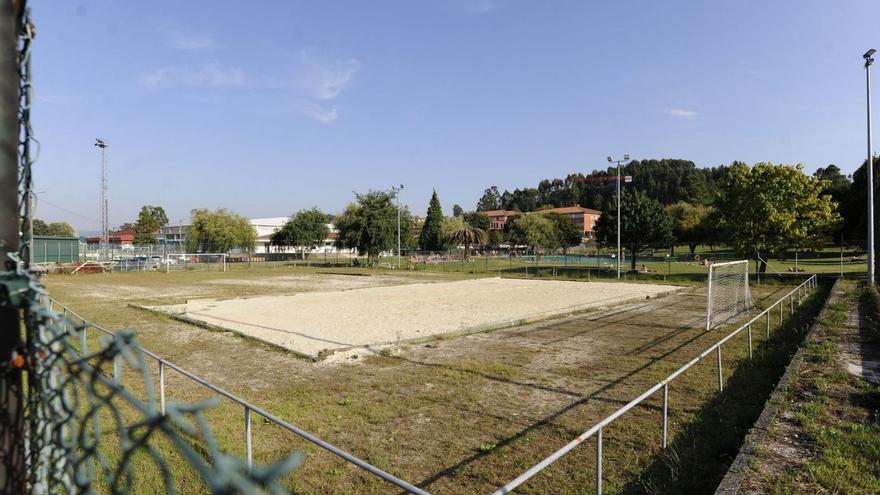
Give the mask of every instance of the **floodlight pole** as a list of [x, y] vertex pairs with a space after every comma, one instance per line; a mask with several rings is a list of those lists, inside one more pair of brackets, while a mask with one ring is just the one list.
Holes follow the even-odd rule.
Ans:
[[867, 183], [868, 187], [867, 192], [868, 235], [867, 244], [868, 251], [867, 260], [868, 265], [867, 270], [868, 285], [872, 287], [875, 283], [874, 248], [874, 204], [873, 195], [874, 191], [871, 117], [870, 74], [870, 67], [874, 61], [873, 56], [875, 50], [871, 49], [863, 55], [865, 62], [864, 66], [866, 71], [866, 97], [867, 119]]
[[401, 267], [401, 245], [400, 216], [400, 191], [404, 188], [404, 184], [400, 184], [399, 187], [392, 186], [391, 190], [394, 192], [396, 198], [397, 206], [397, 265], [398, 271]]
[[105, 261], [108, 256], [109, 244], [108, 205], [108, 187], [105, 149], [110, 146], [106, 141], [100, 138], [96, 138], [95, 146], [101, 149], [101, 154], [102, 176], [101, 182], [102, 202], [102, 236], [101, 240], [103, 247], [103, 254]]
[[613, 160], [611, 156], [607, 157], [608, 162], [616, 162], [617, 166], [616, 188], [617, 192], [616, 196], [617, 200], [617, 249], [616, 258], [617, 278], [619, 281], [621, 274], [621, 256], [622, 252], [621, 247], [621, 163], [629, 160], [629, 155], [625, 154], [623, 160]]

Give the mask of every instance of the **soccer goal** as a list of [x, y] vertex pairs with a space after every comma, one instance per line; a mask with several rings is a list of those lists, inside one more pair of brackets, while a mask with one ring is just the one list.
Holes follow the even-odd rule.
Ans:
[[165, 256], [164, 263], [165, 272], [189, 270], [216, 271], [227, 271], [227, 254], [223, 253], [183, 253], [181, 254], [170, 254]]
[[709, 268], [707, 298], [706, 331], [728, 322], [748, 311], [753, 305], [749, 287], [749, 262], [745, 260], [711, 264]]

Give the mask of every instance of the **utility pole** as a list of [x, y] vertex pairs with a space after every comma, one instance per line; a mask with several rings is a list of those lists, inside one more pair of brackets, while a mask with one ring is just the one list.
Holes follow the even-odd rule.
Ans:
[[623, 160], [613, 160], [612, 156], [607, 157], [608, 163], [617, 163], [617, 176], [616, 180], [617, 198], [617, 251], [616, 255], [617, 279], [619, 280], [621, 276], [621, 256], [622, 252], [621, 247], [621, 163], [629, 161], [629, 154], [624, 154]]
[[391, 189], [395, 195], [397, 204], [397, 266], [398, 270], [401, 269], [401, 237], [400, 222], [401, 218], [400, 213], [400, 191], [404, 189], [404, 185], [400, 183], [399, 187], [392, 186]]
[[101, 159], [102, 171], [101, 182], [102, 204], [102, 234], [101, 241], [104, 261], [107, 259], [107, 251], [109, 247], [108, 202], [108, 187], [106, 161], [105, 151], [110, 146], [106, 141], [100, 138], [96, 138], [95, 146], [101, 149]]
[[874, 286], [875, 282], [874, 247], [874, 208], [873, 195], [874, 191], [873, 172], [872, 136], [871, 121], [870, 71], [870, 67], [874, 61], [873, 56], [876, 50], [872, 48], [867, 51], [863, 56], [865, 60], [866, 81], [867, 131], [867, 179], [868, 189], [867, 193], [868, 235], [867, 243], [868, 247], [868, 257], [867, 277], [869, 286]]

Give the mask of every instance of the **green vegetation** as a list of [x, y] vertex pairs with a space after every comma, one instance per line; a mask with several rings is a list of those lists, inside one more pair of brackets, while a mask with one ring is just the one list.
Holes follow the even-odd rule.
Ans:
[[729, 167], [720, 188], [720, 194], [715, 205], [718, 216], [719, 227], [724, 239], [742, 256], [748, 258], [755, 257], [761, 272], [766, 271], [766, 265], [759, 260], [768, 258], [770, 253], [778, 252], [790, 247], [818, 247], [831, 228], [840, 218], [829, 195], [822, 194], [825, 183], [818, 179], [805, 175], [801, 166], [774, 165], [769, 163], [758, 163], [753, 168], [739, 163]]
[[[860, 348], [852, 342], [859, 340], [868, 345], [880, 346], [880, 332], [877, 327], [878, 300], [876, 291], [862, 291], [856, 282], [841, 282], [839, 287], [846, 292], [828, 310], [813, 341], [807, 345], [795, 382], [790, 385], [784, 409], [779, 412], [750, 467], [757, 474], [750, 475], [753, 491], [775, 494], [801, 494], [824, 493], [859, 494], [880, 492], [880, 415], [880, 387], [847, 372], [845, 364], [849, 358], [841, 354]], [[784, 450], [779, 449], [779, 444], [786, 445]]]
[[463, 245], [464, 249], [463, 257], [465, 261], [469, 258], [470, 252], [470, 246], [476, 244], [485, 244], [487, 237], [486, 232], [482, 229], [471, 226], [465, 220], [463, 216], [456, 216], [445, 219], [442, 225], [441, 234], [444, 243], [448, 245], [455, 246]]
[[[395, 194], [382, 191], [370, 191], [365, 194], [356, 194], [356, 202], [349, 204], [343, 213], [334, 219], [335, 225], [339, 232], [337, 247], [342, 248], [356, 248], [360, 255], [368, 255], [368, 263], [373, 263], [378, 259], [380, 252], [396, 249], [398, 209], [393, 200]], [[400, 217], [401, 247], [409, 247], [412, 243], [411, 235], [406, 234], [411, 231], [412, 219], [407, 208], [401, 208]]]
[[168, 223], [168, 219], [164, 209], [160, 206], [155, 206], [145, 205], [140, 210], [137, 221], [134, 225], [134, 244], [140, 245], [157, 244], [156, 232]]
[[186, 237], [187, 241], [187, 249], [191, 252], [217, 252], [224, 253], [236, 248], [252, 251], [255, 245], [256, 233], [248, 219], [239, 215], [221, 208], [212, 212], [206, 209], [194, 209], [191, 214], [191, 224], [188, 228]]
[[40, 236], [72, 237], [76, 236], [75, 232], [72, 226], [65, 222], [54, 222], [48, 224], [42, 220], [34, 218], [32, 226], [33, 234]]
[[275, 246], [287, 247], [292, 246], [302, 247], [305, 254], [305, 247], [312, 248], [322, 245], [330, 232], [327, 226], [328, 216], [316, 207], [308, 210], [301, 210], [287, 220], [284, 225], [275, 231], [271, 237], [271, 243]]
[[[636, 190], [621, 196], [621, 245], [629, 248], [631, 269], [636, 270], [638, 253], [644, 249], [653, 245], [669, 245], [672, 241], [672, 222], [666, 211], [659, 202], [650, 198], [643, 192]], [[617, 209], [611, 209], [602, 215], [596, 225], [598, 241], [606, 246], [615, 245], [617, 236]]]
[[556, 224], [541, 213], [526, 213], [516, 217], [505, 225], [505, 237], [507, 242], [520, 245], [528, 246], [532, 252], [539, 252], [546, 253], [559, 247], [559, 239]]
[[[359, 365], [314, 365], [248, 339], [202, 329], [134, 308], [128, 305], [180, 303], [195, 296], [219, 298], [297, 293], [316, 289], [315, 281], [381, 284], [455, 279], [471, 275], [368, 270], [368, 277], [346, 277], [329, 272], [359, 273], [357, 268], [311, 269], [281, 265], [277, 269], [225, 272], [120, 273], [108, 275], [46, 276], [52, 294], [91, 320], [111, 328], [133, 328], [146, 348], [303, 428], [434, 493], [488, 493], [638, 394], [716, 341], [723, 332], [707, 332], [690, 322], [703, 316], [704, 299], [689, 291], [649, 302], [651, 310], [563, 319], [547, 324], [403, 346], [393, 351], [357, 350], [358, 357], [336, 357]], [[659, 444], [659, 395], [626, 414], [605, 430], [605, 480], [607, 493], [640, 493], [650, 486], [674, 487], [666, 493], [686, 492], [678, 483], [691, 482], [702, 493], [714, 486], [761, 402], [752, 385], [774, 382], [773, 369], [760, 364], [782, 341], [774, 318], [771, 343], [766, 345], [762, 332], [755, 333], [756, 361], [748, 362], [743, 334], [724, 348], [725, 393], [718, 396], [713, 363], [699, 365], [678, 378], [670, 389], [670, 455], [663, 454]], [[305, 454], [304, 463], [284, 484], [297, 493], [397, 493], [384, 483], [255, 416], [252, 420], [255, 462], [266, 463], [298, 450]], [[522, 488], [526, 493], [575, 493], [593, 485], [594, 449], [589, 441], [564, 457]], [[243, 410], [225, 400], [207, 416], [222, 449], [243, 455]], [[214, 394], [166, 369], [168, 400], [204, 400]], [[180, 494], [204, 493], [205, 489], [183, 463], [170, 465]], [[145, 494], [161, 484], [160, 474], [146, 460], [137, 482]], [[792, 287], [765, 285], [754, 288], [754, 298], [763, 303], [777, 299]], [[683, 474], [671, 481], [653, 475], [654, 465]], [[141, 392], [135, 377], [126, 371], [122, 378], [133, 393]], [[713, 448], [689, 454], [684, 447], [695, 444]], [[687, 463], [692, 460], [704, 469], [692, 477]], [[800, 329], [808, 317], [785, 318]], [[112, 457], [114, 444], [103, 445]], [[90, 347], [100, 337], [90, 333]]]
[[444, 217], [437, 193], [434, 191], [430, 200], [425, 221], [422, 227], [421, 233], [419, 237], [419, 245], [423, 250], [436, 251], [443, 249], [442, 226]]

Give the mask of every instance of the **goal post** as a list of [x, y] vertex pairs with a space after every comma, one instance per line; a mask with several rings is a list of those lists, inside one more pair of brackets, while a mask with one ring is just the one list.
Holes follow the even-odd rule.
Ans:
[[167, 254], [164, 260], [164, 268], [167, 273], [172, 271], [199, 270], [208, 271], [212, 270], [226, 272], [228, 268], [227, 257], [227, 253], [180, 253], [178, 254]]
[[714, 263], [709, 266], [706, 317], [706, 330], [710, 330], [735, 318], [748, 311], [753, 305], [749, 287], [749, 260], [740, 260], [730, 262]]

